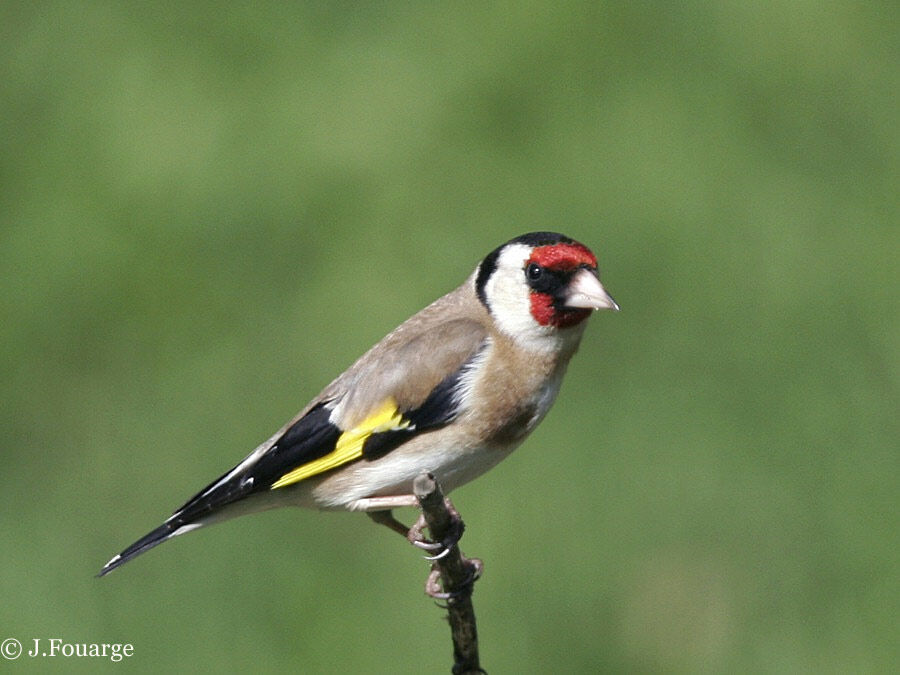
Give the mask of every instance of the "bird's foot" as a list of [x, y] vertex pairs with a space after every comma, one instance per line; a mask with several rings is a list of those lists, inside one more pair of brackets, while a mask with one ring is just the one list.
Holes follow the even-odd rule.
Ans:
[[423, 531], [426, 527], [425, 514], [420, 514], [416, 521], [409, 529], [406, 535], [409, 542], [417, 547], [433, 554], [425, 557], [426, 560], [433, 561], [439, 560], [447, 556], [453, 547], [457, 545], [462, 536], [465, 527], [461, 518], [448, 498], [445, 502], [451, 517], [451, 526], [447, 534], [442, 541], [438, 542], [431, 541], [424, 536]]
[[453, 600], [471, 594], [475, 583], [482, 575], [484, 567], [483, 562], [477, 558], [468, 558], [461, 556], [462, 562], [468, 568], [469, 573], [465, 580], [455, 589], [448, 591], [443, 589], [440, 571], [437, 565], [433, 565], [425, 584], [425, 593], [436, 600]]

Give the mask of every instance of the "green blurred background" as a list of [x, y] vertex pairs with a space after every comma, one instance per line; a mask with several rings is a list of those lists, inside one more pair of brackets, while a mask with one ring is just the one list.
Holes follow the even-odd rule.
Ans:
[[[161, 547], [102, 580], [92, 578], [101, 565], [278, 428], [350, 362], [403, 319], [461, 281], [490, 249], [535, 228], [559, 230], [592, 246], [622, 313], [595, 316], [552, 414], [521, 449], [492, 472], [453, 494], [468, 525], [462, 548], [487, 564], [475, 595], [484, 665], [491, 673], [590, 672], [889, 672], [898, 668], [898, 466], [900, 390], [898, 35], [896, 2], [677, 2], [351, 3], [4, 3], [0, 8], [0, 374], [3, 383], [0, 638], [134, 643], [135, 656], [117, 667], [138, 671], [449, 672], [449, 631], [421, 589], [427, 569], [416, 551], [360, 515], [281, 510], [207, 529]], [[21, 661], [5, 669], [94, 670], [99, 660]]]

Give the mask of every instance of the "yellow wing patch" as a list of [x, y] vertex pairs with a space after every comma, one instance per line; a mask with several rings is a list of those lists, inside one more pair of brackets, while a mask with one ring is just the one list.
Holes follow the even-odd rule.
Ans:
[[354, 428], [345, 432], [338, 438], [334, 450], [326, 455], [294, 469], [280, 478], [272, 485], [271, 490], [296, 483], [310, 477], [327, 471], [359, 458], [362, 456], [364, 443], [372, 434], [391, 430], [407, 428], [410, 422], [403, 419], [393, 398], [387, 398], [383, 404]]

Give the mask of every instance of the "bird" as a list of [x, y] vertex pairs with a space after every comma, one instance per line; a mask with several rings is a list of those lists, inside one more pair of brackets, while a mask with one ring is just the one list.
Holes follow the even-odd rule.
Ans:
[[595, 254], [586, 246], [557, 232], [531, 232], [511, 239], [486, 255], [462, 284], [409, 318], [365, 353], [307, 404], [298, 414], [239, 463], [194, 495], [159, 526], [109, 560], [97, 576], [103, 576], [160, 543], [205, 526], [274, 507], [290, 506], [367, 512], [372, 519], [402, 533], [408, 530], [392, 516], [392, 509], [417, 505], [411, 485], [421, 472], [430, 472], [447, 493], [486, 472], [511, 453], [540, 424], [557, 397], [566, 369], [580, 342], [589, 316], [595, 311], [620, 309], [600, 281]]

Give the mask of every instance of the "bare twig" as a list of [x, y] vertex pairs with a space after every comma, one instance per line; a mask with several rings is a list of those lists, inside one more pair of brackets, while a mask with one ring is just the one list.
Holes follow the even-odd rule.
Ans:
[[[454, 661], [452, 673], [457, 675], [484, 673], [479, 664], [476, 620], [471, 597], [474, 583], [481, 571], [481, 561], [469, 560], [462, 556], [456, 541], [462, 533], [464, 526], [452, 503], [445, 497], [431, 474], [423, 473], [414, 480], [413, 491], [419, 503], [432, 540], [436, 542], [452, 542], [447, 554], [434, 561], [426, 588], [430, 594], [446, 600], [453, 643]], [[439, 575], [443, 593], [436, 593], [436, 582]]]

